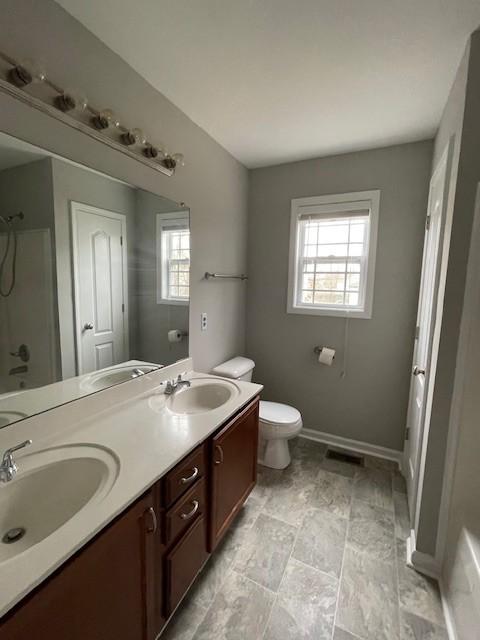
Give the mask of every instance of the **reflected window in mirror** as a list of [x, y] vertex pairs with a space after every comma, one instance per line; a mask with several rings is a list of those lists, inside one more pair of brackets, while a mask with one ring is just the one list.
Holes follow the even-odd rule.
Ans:
[[187, 305], [189, 301], [190, 275], [190, 233], [188, 212], [179, 212], [175, 213], [157, 214], [157, 303], [162, 304], [182, 304]]

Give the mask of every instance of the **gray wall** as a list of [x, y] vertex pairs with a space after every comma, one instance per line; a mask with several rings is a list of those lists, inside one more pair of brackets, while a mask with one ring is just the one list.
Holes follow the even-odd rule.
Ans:
[[[255, 379], [265, 385], [264, 398], [291, 403], [302, 412], [305, 427], [398, 450], [402, 448], [405, 425], [421, 263], [432, 149], [432, 142], [422, 142], [289, 164], [251, 171], [248, 268], [250, 277], [248, 297], [247, 352], [256, 362]], [[291, 198], [365, 190], [380, 189], [381, 193], [373, 311], [372, 319], [350, 319], [347, 376], [341, 379], [345, 318], [286, 314], [290, 210]], [[337, 358], [331, 368], [318, 365], [313, 354], [314, 345], [327, 345], [337, 349]]]
[[135, 190], [129, 186], [56, 159], [52, 159], [55, 219], [58, 300], [62, 369], [62, 379], [77, 375], [75, 344], [75, 328], [71, 226], [71, 201], [78, 202], [126, 215], [127, 230], [129, 311], [129, 339], [131, 351], [136, 349], [136, 312], [135, 305], [136, 273], [130, 267], [134, 253], [135, 239]]
[[[17, 58], [42, 56], [46, 61], [50, 77], [64, 87], [82, 87], [93, 105], [114, 107], [123, 123], [143, 128], [153, 140], [164, 141], [170, 149], [184, 152], [187, 165], [169, 178], [6, 96], [0, 95], [1, 130], [147, 190], [177, 201], [183, 201], [190, 207], [193, 244], [192, 256], [190, 320], [191, 351], [197, 370], [208, 370], [220, 361], [244, 351], [246, 286], [239, 282], [208, 282], [202, 279], [205, 271], [242, 272], [246, 270], [247, 183], [248, 173], [243, 166], [78, 22], [51, 0], [39, 3], [32, 0], [3, 0], [0, 27], [2, 49]], [[200, 312], [208, 312], [209, 331], [200, 332]], [[161, 63], [168, 64], [168, 57], [159, 47], [159, 56], [165, 55]]]
[[426, 453], [424, 479], [420, 508], [420, 517], [416, 540], [418, 549], [425, 553], [435, 555], [446, 447], [448, 435], [461, 318], [463, 307], [466, 273], [477, 184], [480, 178], [480, 32], [476, 31], [473, 35], [461, 64], [444, 113], [435, 145], [435, 159], [439, 157], [447, 141], [454, 135], [455, 142], [446, 225], [451, 226], [451, 237], [447, 255], [445, 291], [436, 376], [434, 382], [432, 411]]

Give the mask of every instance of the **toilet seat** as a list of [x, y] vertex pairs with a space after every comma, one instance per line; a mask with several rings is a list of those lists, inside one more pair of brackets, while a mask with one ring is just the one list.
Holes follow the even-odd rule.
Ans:
[[260, 401], [259, 414], [260, 420], [264, 423], [269, 424], [290, 426], [297, 425], [300, 420], [301, 422], [301, 415], [299, 411], [293, 407], [281, 403], [266, 401]]

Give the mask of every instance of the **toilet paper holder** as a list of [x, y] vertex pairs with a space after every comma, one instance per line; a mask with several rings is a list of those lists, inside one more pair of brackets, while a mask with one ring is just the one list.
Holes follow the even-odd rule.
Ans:
[[316, 355], [320, 355], [324, 347], [319, 346], [315, 346], [313, 350]]

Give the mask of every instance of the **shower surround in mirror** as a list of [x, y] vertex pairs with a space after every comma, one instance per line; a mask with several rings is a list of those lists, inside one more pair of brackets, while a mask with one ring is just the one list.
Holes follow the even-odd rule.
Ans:
[[[56, 157], [0, 133], [0, 399], [0, 426], [147, 372], [153, 366], [166, 365], [188, 356], [189, 276], [190, 255], [189, 212], [177, 203]], [[175, 328], [183, 335], [179, 342], [169, 342], [167, 333]]]

